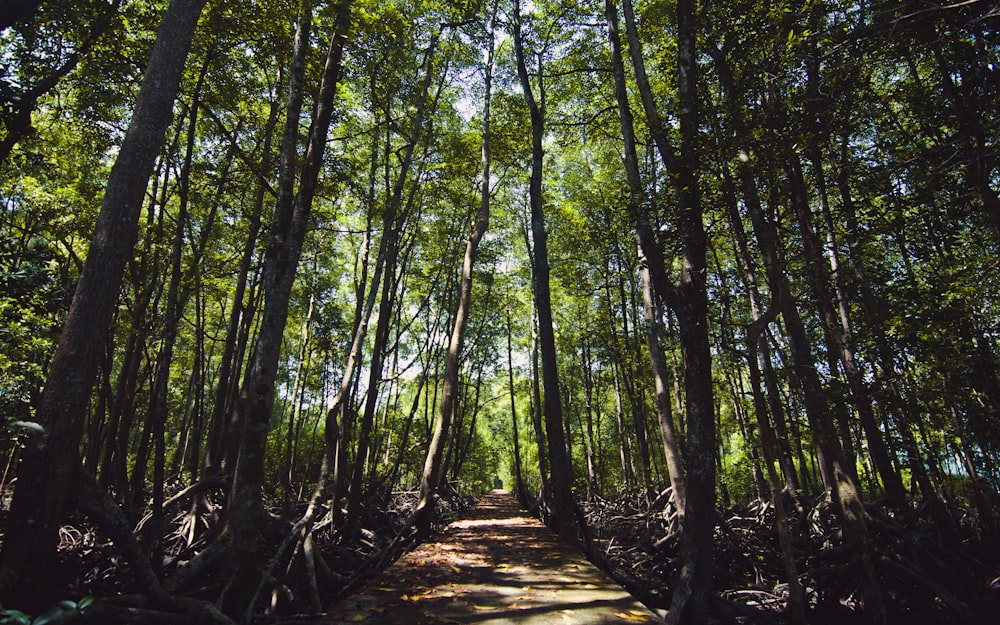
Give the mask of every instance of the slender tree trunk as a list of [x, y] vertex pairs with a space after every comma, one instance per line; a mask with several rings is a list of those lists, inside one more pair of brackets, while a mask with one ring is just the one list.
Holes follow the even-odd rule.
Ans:
[[[147, 409], [139, 435], [130, 476], [127, 467], [130, 456], [130, 444], [133, 426], [137, 412], [136, 400], [141, 382], [155, 377], [155, 368], [151, 373], [146, 370], [156, 365], [137, 356], [137, 376], [130, 389], [119, 426], [115, 463], [116, 472], [121, 482], [115, 485], [119, 488], [119, 497], [132, 515], [138, 514], [144, 496], [145, 478], [150, 452], [149, 448], [152, 432], [151, 413]], [[142, 256], [141, 262], [130, 261], [134, 270], [136, 263], [141, 269], [135, 282], [148, 284], [132, 317], [143, 333], [140, 349], [145, 350], [153, 324], [147, 315], [150, 309], [156, 312], [165, 287], [165, 282], [159, 274], [160, 263], [166, 263], [156, 245]], [[173, 170], [168, 155], [176, 153], [182, 134], [182, 126], [178, 125], [170, 146], [163, 148], [149, 197], [159, 199], [150, 201], [147, 210], [148, 237], [154, 241], [161, 241], [166, 237], [165, 226], [166, 207], [171, 194], [170, 176]]]
[[[687, 416], [687, 452], [685, 458], [687, 495], [681, 547], [682, 568], [672, 601], [667, 623], [701, 623], [707, 621], [712, 582], [716, 458], [715, 409], [712, 379], [712, 362], [708, 329], [707, 266], [707, 237], [704, 227], [698, 172], [700, 160], [697, 150], [699, 117], [697, 65], [696, 61], [698, 25], [695, 4], [690, 0], [679, 0], [676, 8], [677, 34], [678, 115], [681, 139], [678, 159], [674, 159], [662, 136], [656, 140], [665, 166], [672, 174], [680, 204], [678, 229], [681, 238], [683, 262], [679, 285], [669, 283], [664, 258], [650, 223], [638, 170], [632, 117], [628, 102], [620, 44], [617, 8], [613, 0], [606, 0], [605, 6], [612, 51], [612, 61], [626, 157], [626, 169], [638, 239], [656, 292], [674, 311], [679, 321], [681, 350], [684, 358], [685, 405]], [[658, 118], [652, 97], [642, 96], [651, 128], [656, 127]], [[643, 65], [640, 49], [633, 57], [633, 65]]]
[[805, 328], [791, 294], [791, 289], [777, 240], [777, 227], [765, 214], [751, 167], [747, 133], [742, 112], [736, 100], [735, 85], [728, 62], [718, 50], [711, 50], [725, 95], [728, 116], [734, 128], [741, 147], [737, 167], [744, 198], [766, 271], [768, 285], [772, 294], [772, 306], [780, 309], [785, 324], [794, 365], [794, 376], [801, 386], [803, 399], [807, 416], [817, 436], [816, 444], [824, 486], [832, 492], [835, 485], [832, 464], [841, 451], [834, 433], [825, 391], [818, 375]]
[[[612, 331], [612, 343], [619, 362], [622, 386], [626, 393], [630, 410], [638, 464], [637, 474], [640, 479], [640, 485], [648, 494], [651, 487], [651, 465], [646, 428], [645, 403], [640, 396], [630, 362], [628, 351], [634, 352], [635, 356], [634, 362], [639, 363], [638, 341], [633, 340], [634, 331], [630, 330], [629, 312], [637, 307], [626, 295], [624, 274], [619, 270], [617, 283], [619, 299], [617, 308], [622, 311], [621, 322], [622, 335], [620, 340], [625, 344], [624, 348], [619, 342], [616, 333]], [[617, 256], [621, 259], [623, 267], [631, 275], [634, 271], [629, 264], [616, 240], [615, 245]], [[634, 323], [630, 327], [637, 329], [638, 324]], [[613, 309], [609, 300], [609, 310]]]
[[583, 529], [578, 521], [578, 512], [572, 490], [572, 469], [566, 446], [557, 364], [550, 295], [547, 238], [544, 219], [542, 191], [543, 143], [545, 132], [545, 87], [539, 87], [539, 99], [536, 100], [525, 62], [519, 0], [514, 0], [514, 43], [518, 76], [530, 114], [532, 135], [532, 163], [529, 187], [532, 240], [534, 244], [533, 271], [540, 352], [542, 364], [543, 410], [551, 474], [550, 511], [549, 525], [565, 540], [577, 543]]
[[869, 452], [882, 481], [887, 499], [895, 507], [901, 507], [905, 500], [905, 491], [901, 478], [891, 462], [882, 433], [877, 424], [867, 387], [854, 355], [854, 350], [849, 337], [840, 324], [828, 293], [828, 279], [823, 269], [822, 250], [813, 225], [800, 164], [797, 155], [789, 153], [789, 169], [792, 193], [792, 204], [797, 216], [804, 249], [809, 266], [812, 286], [827, 333], [831, 339], [847, 378], [862, 427], [865, 433]]
[[583, 429], [587, 467], [587, 492], [588, 500], [593, 500], [594, 496], [598, 494], [597, 471], [595, 456], [594, 435], [594, 390], [593, 367], [589, 342], [585, 341], [581, 351], [581, 364], [586, 403], [583, 417], [585, 421]]
[[[117, 461], [122, 449], [121, 441], [126, 438], [130, 428], [124, 427], [126, 423], [131, 423], [131, 416], [134, 412], [134, 397], [141, 364], [141, 352], [140, 343], [145, 341], [140, 335], [139, 325], [135, 325], [128, 338], [121, 361], [121, 365], [115, 386], [114, 399], [111, 407], [110, 420], [107, 426], [108, 434], [101, 460], [99, 474], [99, 485], [106, 489], [111, 485], [121, 496], [127, 488], [127, 476], [124, 463]], [[140, 296], [140, 301], [135, 304], [135, 310], [142, 311], [144, 316], [145, 307]], [[137, 319], [139, 315], [132, 315], [133, 322]]]
[[[264, 453], [271, 414], [281, 345], [288, 314], [288, 305], [322, 164], [341, 71], [342, 53], [350, 20], [351, 2], [347, 1], [337, 6], [337, 16], [326, 59], [305, 153], [300, 169], [298, 188], [293, 195], [293, 190], [299, 117], [294, 106], [289, 106], [284, 144], [282, 148], [282, 181], [264, 263], [264, 304], [260, 329], [252, 363], [237, 405], [237, 419], [242, 422], [242, 439], [228, 502], [226, 531], [230, 556], [228, 562], [233, 575], [223, 604], [227, 613], [242, 617], [257, 584], [257, 543], [263, 520]], [[301, 101], [302, 74], [293, 70], [289, 89], [290, 99]], [[309, 21], [307, 17], [297, 35], [296, 47], [306, 44]], [[309, 0], [305, 0], [302, 8], [303, 16], [310, 14]]]
[[79, 470], [79, 447], [86, 408], [96, 369], [96, 359], [115, 309], [126, 263], [133, 253], [137, 237], [139, 214], [155, 159], [163, 143], [185, 62], [205, 0], [173, 0], [162, 18], [139, 92], [134, 114], [109, 178], [87, 257], [68, 312], [36, 415], [45, 432], [30, 442], [23, 456], [0, 557], [0, 596], [6, 606], [36, 604], [52, 572], [59, 527], [67, 502], [73, 473]]
[[781, 554], [789, 587], [788, 605], [790, 622], [796, 625], [805, 623], [805, 603], [802, 589], [798, 576], [791, 533], [788, 524], [781, 483], [773, 465], [779, 458], [773, 429], [768, 418], [766, 401], [761, 388], [761, 374], [759, 365], [760, 351], [757, 347], [762, 340], [761, 333], [769, 319], [755, 313], [753, 332], [747, 332], [747, 357], [754, 407], [772, 505], [775, 510], [775, 527], [778, 535]]
[[[436, 52], [440, 33], [435, 33], [432, 37], [424, 59], [425, 72], [414, 117], [412, 130], [391, 197], [387, 202], [383, 218], [384, 228], [379, 257], [386, 264], [376, 330], [375, 343], [369, 368], [370, 373], [367, 396], [361, 421], [347, 504], [347, 516], [344, 523], [345, 535], [353, 534], [362, 494], [363, 480], [372, 434], [379, 382], [382, 374], [386, 346], [388, 342], [392, 310], [396, 298], [395, 277], [399, 253], [399, 239], [403, 220], [399, 215], [405, 186], [408, 179], [415, 149], [424, 135], [424, 121], [434, 70], [433, 60]], [[372, 289], [377, 290], [378, 286], [373, 284]]]
[[[242, 327], [241, 320], [244, 316], [244, 301], [257, 245], [267, 187], [262, 181], [258, 186], [249, 218], [249, 230], [242, 252], [240, 263], [236, 273], [236, 283], [232, 297], [231, 304], [212, 406], [208, 435], [201, 470], [201, 478], [212, 477], [221, 472], [225, 455], [227, 422], [232, 408], [230, 398], [234, 369], [238, 370], [238, 345]], [[270, 170], [272, 140], [279, 113], [278, 96], [271, 103], [268, 120], [265, 126], [262, 150], [261, 170]]]
[[535, 440], [539, 465], [540, 485], [539, 503], [544, 507], [551, 491], [547, 446], [542, 420], [541, 384], [537, 324], [537, 316], [532, 300], [531, 327], [531, 366], [532, 370], [531, 383], [531, 408], [532, 424]]
[[813, 430], [823, 482], [841, 517], [846, 541], [856, 558], [864, 580], [864, 603], [875, 622], [884, 622], [886, 617], [884, 600], [871, 557], [863, 505], [857, 483], [844, 458], [833, 425], [825, 392], [820, 381], [804, 326], [792, 299], [790, 287], [780, 257], [775, 223], [764, 216], [750, 164], [747, 136], [742, 111], [736, 101], [735, 85], [728, 62], [719, 49], [708, 49], [714, 59], [725, 94], [727, 109], [741, 146], [737, 166], [743, 185], [745, 201], [763, 257], [773, 297], [772, 306], [779, 306], [787, 330], [794, 367], [793, 374], [802, 387], [802, 397], [808, 419]]
[[111, 437], [113, 430], [108, 427], [109, 416], [109, 407], [113, 399], [113, 393], [111, 381], [111, 372], [113, 365], [114, 342], [109, 336], [105, 343], [104, 354], [100, 361], [100, 368], [96, 385], [98, 389], [98, 402], [94, 411], [90, 414], [86, 437], [87, 441], [87, 447], [84, 457], [83, 469], [90, 475], [96, 474], [101, 455], [102, 442]]
[[621, 369], [616, 362], [612, 362], [612, 367], [615, 395], [616, 421], [617, 432], [620, 443], [619, 458], [622, 471], [622, 481], [625, 489], [631, 489], [635, 481], [635, 471], [632, 462], [631, 448], [629, 443], [630, 439], [625, 425], [624, 412], [624, 405], [622, 400], [621, 381]]
[[514, 378], [512, 350], [512, 330], [510, 310], [511, 309], [509, 293], [505, 300], [505, 309], [507, 352], [508, 386], [510, 397], [514, 457], [515, 487], [519, 503], [525, 508], [527, 504], [527, 497], [521, 461], [520, 440]]
[[164, 325], [160, 350], [157, 359], [154, 379], [149, 408], [154, 446], [153, 497], [151, 515], [147, 539], [150, 546], [152, 566], [157, 571], [162, 560], [162, 539], [166, 525], [163, 513], [165, 470], [165, 430], [167, 415], [167, 397], [171, 364], [179, 326], [188, 295], [181, 293], [182, 263], [190, 197], [190, 181], [201, 91], [210, 62], [210, 55], [207, 55], [202, 65], [190, 108], [184, 159], [180, 179], [179, 205], [170, 261], [170, 276], [164, 313]]
[[300, 333], [300, 343], [297, 357], [289, 409], [290, 411], [286, 427], [286, 436], [282, 471], [280, 477], [286, 514], [292, 514], [292, 500], [294, 496], [293, 481], [293, 473], [295, 460], [294, 445], [296, 438], [296, 424], [301, 420], [301, 398], [305, 391], [303, 387], [303, 379], [307, 374], [307, 362], [310, 351], [311, 329], [312, 320], [315, 309], [315, 282], [310, 294], [305, 317], [302, 321]]
[[472, 230], [467, 241], [462, 268], [458, 303], [446, 357], [441, 398], [433, 435], [427, 452], [421, 477], [419, 502], [410, 519], [421, 536], [429, 532], [441, 471], [441, 461], [445, 443], [448, 437], [459, 387], [459, 377], [464, 336], [471, 307], [472, 273], [479, 245], [489, 225], [490, 209], [490, 167], [491, 163], [490, 140], [490, 111], [494, 53], [492, 19], [486, 28], [489, 35], [485, 73], [481, 149], [480, 204]]
[[871, 288], [865, 259], [860, 250], [857, 214], [848, 179], [847, 137], [843, 139], [839, 161], [835, 159], [833, 170], [849, 235], [847, 239], [848, 261], [857, 277], [861, 304], [876, 350], [877, 359], [876, 388], [881, 390], [895, 425], [901, 436], [909, 465], [923, 496], [931, 506], [942, 532], [956, 540], [954, 522], [944, 509], [937, 490], [932, 483], [925, 463], [912, 432], [912, 419], [897, 378], [894, 355], [885, 333], [884, 303], [878, 301]]
[[654, 382], [657, 414], [667, 467], [673, 491], [672, 499], [678, 512], [678, 518], [682, 523], [685, 515], [686, 488], [682, 460], [677, 444], [674, 424], [670, 406], [669, 384], [666, 359], [659, 338], [659, 321], [646, 261], [640, 249], [640, 277], [642, 281], [644, 310], [647, 340]]
[[[769, 423], [773, 426], [776, 453], [785, 480], [785, 488], [794, 495], [800, 490], [800, 483], [793, 459], [785, 421], [785, 410], [781, 400], [778, 381], [771, 362], [770, 346], [762, 328], [757, 340], [747, 358], [756, 358], [759, 373], [766, 389], [766, 400], [771, 416]], [[749, 250], [747, 237], [741, 216], [738, 211], [736, 196], [728, 173], [724, 172], [727, 214], [731, 231], [743, 266], [743, 277], [744, 287], [748, 293], [751, 311], [755, 320], [764, 315], [754, 262]], [[776, 302], [771, 305], [773, 310], [777, 312], [781, 309]]]
[[[373, 137], [372, 158], [369, 171], [368, 206], [362, 247], [355, 265], [356, 299], [352, 342], [344, 368], [339, 388], [326, 414], [325, 427], [326, 440], [324, 454], [331, 458], [326, 468], [332, 471], [333, 499], [331, 506], [335, 521], [339, 522], [340, 500], [346, 492], [346, 480], [349, 457], [348, 449], [353, 430], [353, 411], [349, 405], [355, 378], [359, 370], [358, 365], [362, 358], [362, 351], [384, 266], [385, 258], [381, 240], [374, 269], [374, 274], [367, 298], [365, 297], [371, 244], [372, 225], [375, 208], [375, 186], [378, 162], [377, 138]], [[320, 475], [320, 481], [324, 480], [326, 476]]]

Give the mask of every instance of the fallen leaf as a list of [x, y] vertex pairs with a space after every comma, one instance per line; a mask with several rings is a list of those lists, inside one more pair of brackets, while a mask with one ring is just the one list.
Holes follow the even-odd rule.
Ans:
[[633, 610], [628, 613], [615, 613], [615, 616], [624, 620], [634, 622], [648, 622], [648, 615], [638, 611]]

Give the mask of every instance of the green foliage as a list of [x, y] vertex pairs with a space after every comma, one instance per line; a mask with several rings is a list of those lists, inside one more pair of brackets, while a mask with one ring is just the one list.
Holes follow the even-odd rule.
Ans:
[[69, 287], [61, 278], [54, 244], [40, 237], [17, 240], [10, 231], [10, 236], [0, 239], [0, 413], [9, 421], [29, 421], [33, 413], [32, 408], [43, 379], [46, 365], [58, 335], [58, 326], [62, 312], [68, 304]]
[[[902, 449], [902, 428], [910, 428], [926, 461], [963, 473], [962, 454], [984, 476], [996, 470], [1000, 307], [996, 233], [985, 205], [997, 186], [1000, 45], [980, 3], [901, 18], [901, 5], [879, 1], [863, 12], [851, 4], [730, 1], [702, 6], [698, 89], [705, 114], [699, 133], [699, 168], [710, 248], [709, 315], [715, 372], [720, 478], [737, 503], [757, 496], [752, 457], [760, 443], [748, 389], [745, 336], [753, 317], [748, 283], [754, 279], [763, 311], [775, 305], [747, 204], [751, 185], [779, 239], [779, 253], [830, 399], [852, 400], [831, 360], [816, 304], [839, 286], [858, 358], [894, 449]], [[367, 484], [384, 489], [410, 488], [417, 482], [437, 409], [440, 368], [454, 309], [460, 259], [479, 198], [483, 42], [487, 2], [362, 1], [356, 3], [330, 141], [290, 306], [265, 466], [268, 485], [284, 480], [291, 422], [295, 488], [315, 483], [325, 440], [325, 411], [343, 376], [358, 308], [369, 293], [387, 207], [409, 145], [429, 40], [440, 33], [440, 49], [432, 61], [431, 99], [403, 193], [397, 273], [384, 276], [394, 295], [385, 372], [374, 390], [359, 382], [348, 401], [355, 411], [369, 391], [377, 393], [377, 422]], [[202, 69], [184, 238], [182, 315], [170, 378], [166, 440], [178, 462], [196, 470], [207, 439], [243, 250], [254, 222], [268, 224], [275, 197], [296, 1], [211, 3], [189, 63], [166, 147], [158, 160], [92, 404], [84, 457], [103, 472], [102, 451], [120, 442], [133, 459], [145, 432], [141, 416], [118, 433], [108, 423], [144, 414], [161, 329], [170, 237], [176, 226], [189, 118]], [[639, 434], [648, 435], [654, 489], [666, 485], [645, 333], [632, 212], [622, 165], [622, 142], [601, 8], [593, 3], [539, 1], [522, 6], [534, 84], [545, 88], [547, 123], [544, 188], [559, 366], [577, 486], [585, 485], [589, 418], [598, 491], [636, 490]], [[26, 440], [35, 429], [33, 411], [94, 223], [107, 173], [123, 133], [164, 2], [125, 2], [105, 35], [72, 73], [37, 104], [33, 134], [22, 140], [0, 173], [0, 406], [7, 438]], [[527, 110], [513, 69], [509, 7], [500, 3], [492, 113], [492, 221], [475, 268], [472, 312], [463, 359], [460, 418], [453, 433], [452, 475], [470, 492], [483, 492], [497, 475], [513, 484], [513, 437], [506, 377], [506, 312], [510, 311], [521, 458], [530, 490], [538, 493], [540, 459], [531, 417], [532, 311], [526, 209], [530, 138]], [[0, 33], [4, 94], [27, 87], [77, 49], [102, 1], [45, 3], [36, 25]], [[678, 142], [674, 2], [635, 1], [650, 85], [671, 141]], [[643, 183], [671, 277], [682, 269], [675, 185], [652, 144], [631, 64], [626, 63]], [[801, 234], [790, 204], [789, 157], [800, 158], [816, 230], [837, 250], [840, 266], [827, 295], [812, 293]], [[767, 329], [778, 377], [776, 396], [810, 456], [813, 434], [805, 421], [782, 320]], [[242, 377], [259, 328], [261, 268], [270, 232], [254, 241], [234, 376]], [[300, 158], [336, 3], [316, 3], [296, 157]], [[682, 362], [674, 316], [661, 307], [672, 415], [683, 443]], [[126, 348], [134, 338], [139, 365], [131, 395], [124, 374]], [[909, 423], [895, 423], [885, 385], [895, 382]], [[364, 381], [372, 355], [376, 308], [361, 356]], [[731, 205], [748, 239], [746, 263], [727, 210]], [[956, 492], [970, 497], [965, 480], [954, 477]], [[736, 104], [737, 120], [725, 101], [731, 88]]]
[[88, 596], [78, 601], [64, 600], [34, 618], [18, 610], [9, 609], [0, 611], [0, 624], [7, 625], [60, 625], [71, 621], [85, 613], [87, 608], [93, 604], [94, 597]]

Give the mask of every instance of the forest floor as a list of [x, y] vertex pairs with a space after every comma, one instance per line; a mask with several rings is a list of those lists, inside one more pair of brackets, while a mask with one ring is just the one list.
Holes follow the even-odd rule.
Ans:
[[[680, 569], [680, 537], [668, 490], [658, 496], [642, 492], [623, 492], [612, 498], [594, 496], [580, 503], [603, 574], [506, 495], [492, 493], [479, 503], [450, 489], [438, 501], [438, 532], [381, 572], [402, 550], [393, 549], [416, 502], [415, 493], [395, 493], [365, 502], [359, 523], [363, 529], [352, 540], [339, 539], [331, 521], [316, 524], [311, 568], [306, 566], [306, 548], [280, 549], [293, 527], [293, 519], [274, 508], [260, 544], [260, 562], [276, 562], [271, 590], [262, 596], [248, 622], [263, 625], [469, 623], [605, 623], [652, 622], [670, 606], [672, 588]], [[983, 523], [965, 507], [953, 505], [936, 510], [923, 503], [895, 511], [869, 504], [870, 555], [885, 601], [887, 625], [993, 625], [1000, 610], [1000, 522]], [[713, 623], [728, 625], [787, 625], [788, 584], [777, 544], [772, 504], [758, 501], [719, 509], [714, 535]], [[810, 625], [836, 625], [869, 622], [858, 569], [843, 542], [836, 513], [824, 498], [786, 498], [796, 563]], [[46, 593], [53, 604], [64, 599], [96, 601], [79, 622], [106, 625], [110, 622], [151, 622], [107, 617], [144, 592], [108, 537], [75, 512], [60, 532], [58, 571]], [[187, 505], [179, 506], [166, 542], [162, 576], [169, 581], [181, 562], [193, 558], [212, 536], [206, 532], [190, 540]], [[220, 580], [196, 578], [174, 593], [181, 597], [215, 602]], [[172, 611], [157, 622], [193, 623]], [[196, 517], [197, 527], [210, 526], [209, 518]], [[950, 519], [948, 532], [941, 531], [941, 518]], [[6, 513], [0, 505], [0, 528]]]
[[404, 625], [454, 623], [547, 625], [556, 623], [601, 624], [661, 621], [650, 611], [572, 548], [560, 542], [553, 532], [521, 510], [513, 497], [502, 491], [493, 491], [469, 512], [370, 581], [365, 588], [341, 602], [322, 623], [348, 624], [352, 623]]

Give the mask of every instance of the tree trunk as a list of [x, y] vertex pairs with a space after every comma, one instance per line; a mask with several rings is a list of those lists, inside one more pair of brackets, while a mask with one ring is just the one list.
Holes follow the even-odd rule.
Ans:
[[581, 350], [581, 364], [586, 403], [583, 417], [585, 421], [583, 429], [587, 468], [587, 492], [588, 500], [592, 500], [599, 492], [598, 486], [594, 439], [594, 392], [593, 363], [591, 357], [591, 350], [589, 342], [585, 341]]
[[823, 268], [822, 252], [819, 240], [814, 229], [800, 163], [796, 154], [789, 152], [789, 170], [792, 194], [792, 206], [796, 213], [809, 268], [812, 287], [827, 334], [831, 339], [849, 383], [851, 392], [868, 445], [869, 452], [884, 486], [886, 496], [893, 507], [901, 507], [905, 500], [905, 491], [899, 473], [895, 470], [886, 448], [884, 439], [876, 421], [867, 387], [856, 361], [852, 343], [839, 321], [829, 296], [827, 276]]
[[512, 333], [510, 309], [510, 299], [509, 294], [505, 299], [506, 338], [507, 348], [508, 389], [510, 395], [513, 445], [514, 457], [515, 489], [518, 500], [522, 507], [527, 507], [527, 495], [521, 462], [520, 439], [514, 380], [514, 375], [512, 359]]
[[765, 267], [768, 285], [772, 294], [772, 305], [779, 308], [785, 324], [794, 365], [794, 375], [802, 388], [802, 397], [808, 419], [816, 434], [816, 444], [824, 486], [832, 492], [835, 486], [832, 464], [840, 454], [840, 447], [834, 433], [825, 391], [820, 380], [804, 325], [791, 295], [791, 290], [777, 238], [777, 226], [765, 214], [751, 167], [747, 133], [742, 112], [737, 102], [734, 82], [728, 62], [719, 50], [708, 49], [714, 60], [723, 89], [729, 118], [735, 130], [740, 152], [737, 169], [742, 186], [743, 196]]
[[659, 321], [646, 261], [640, 249], [639, 253], [640, 277], [642, 281], [644, 310], [647, 340], [654, 383], [657, 414], [667, 467], [673, 491], [672, 499], [678, 512], [678, 520], [683, 522], [685, 512], [686, 490], [682, 460], [677, 444], [673, 419], [670, 406], [669, 384], [666, 359], [659, 338]]
[[541, 387], [537, 323], [537, 317], [532, 297], [531, 330], [531, 407], [532, 427], [534, 434], [540, 479], [539, 502], [544, 508], [551, 492], [550, 483], [550, 475], [548, 462], [547, 443], [542, 423]]
[[[325, 150], [341, 69], [342, 54], [351, 12], [351, 3], [347, 1], [337, 6], [337, 16], [326, 59], [297, 189], [293, 194], [293, 185], [299, 117], [293, 106], [289, 106], [282, 152], [282, 182], [271, 228], [270, 239], [264, 262], [264, 304], [260, 329], [252, 363], [237, 404], [235, 418], [242, 423], [242, 437], [228, 502], [226, 531], [228, 542], [230, 569], [233, 573], [223, 605], [226, 613], [241, 616], [253, 594], [258, 580], [257, 561], [257, 543], [264, 516], [262, 494], [264, 475], [264, 453], [273, 403], [279, 356], [288, 314], [288, 305]], [[310, 9], [309, 0], [304, 0], [302, 13], [305, 18], [297, 35], [296, 47], [306, 45]], [[290, 82], [290, 99], [301, 101], [302, 83]], [[292, 81], [301, 81], [302, 75], [292, 70]]]
[[[626, 170], [637, 234], [656, 292], [674, 311], [679, 321], [681, 350], [684, 358], [685, 405], [687, 416], [687, 445], [686, 462], [687, 494], [681, 546], [682, 568], [672, 599], [668, 623], [707, 621], [712, 582], [716, 457], [715, 411], [708, 317], [707, 278], [707, 237], [704, 227], [698, 173], [700, 162], [697, 150], [699, 117], [696, 53], [698, 28], [695, 4], [689, 0], [679, 0], [676, 11], [677, 33], [678, 116], [681, 136], [679, 159], [673, 158], [666, 141], [656, 140], [663, 162], [672, 175], [680, 205], [678, 225], [683, 261], [679, 285], [669, 283], [663, 255], [650, 223], [638, 170], [632, 117], [628, 102], [620, 44], [617, 9], [613, 0], [606, 0], [605, 4], [611, 47], [617, 97], [626, 157]], [[647, 119], [659, 120], [651, 95], [643, 93], [643, 101], [647, 108]], [[633, 65], [642, 66], [641, 49], [633, 53]], [[650, 121], [651, 128], [658, 124]]]
[[[759, 373], [766, 389], [766, 400], [771, 416], [769, 423], [773, 428], [773, 438], [778, 461], [784, 477], [785, 489], [795, 496], [800, 489], [799, 475], [794, 463], [785, 422], [785, 410], [781, 400], [778, 380], [771, 362], [770, 348], [763, 327], [746, 358], [756, 358]], [[755, 321], [764, 315], [760, 292], [758, 286], [755, 264], [750, 253], [746, 232], [738, 208], [736, 196], [730, 176], [724, 170], [726, 208], [730, 229], [734, 237], [738, 253], [743, 266], [743, 284], [749, 296], [751, 312]], [[780, 309], [778, 302], [772, 302], [772, 309], [776, 314]]]
[[307, 366], [311, 349], [311, 326], [315, 308], [315, 282], [310, 293], [306, 314], [302, 321], [300, 333], [300, 343], [297, 357], [289, 409], [290, 411], [286, 426], [286, 433], [283, 466], [279, 479], [282, 487], [284, 510], [289, 517], [293, 512], [293, 499], [294, 495], [293, 476], [295, 461], [294, 447], [297, 433], [296, 426], [301, 418], [302, 397], [305, 392], [303, 385], [303, 377], [307, 375]]
[[[639, 362], [638, 342], [633, 340], [633, 333], [629, 330], [628, 311], [635, 309], [634, 301], [630, 302], [626, 297], [623, 273], [618, 272], [618, 286], [620, 309], [622, 313], [622, 341], [630, 347], [626, 348], [619, 345], [614, 332], [612, 332], [612, 342], [619, 359], [619, 367], [622, 372], [622, 383], [629, 401], [635, 445], [639, 461], [638, 475], [641, 479], [641, 488], [645, 490], [648, 496], [652, 484], [650, 458], [646, 426], [645, 403], [639, 393], [626, 353], [626, 349], [635, 352], [635, 363]], [[635, 273], [627, 263], [623, 263], [630, 274]], [[624, 259], [619, 247], [619, 256]], [[634, 329], [639, 324], [632, 324]], [[631, 349], [634, 344], [635, 350]], [[636, 175], [638, 170], [636, 165]]]
[[170, 261], [170, 275], [164, 312], [164, 325], [162, 333], [162, 341], [156, 363], [155, 374], [149, 408], [154, 446], [153, 497], [151, 515], [147, 538], [151, 553], [150, 557], [154, 570], [158, 570], [162, 559], [162, 539], [166, 525], [163, 513], [165, 470], [165, 429], [168, 409], [167, 403], [170, 369], [179, 326], [189, 293], [181, 293], [182, 264], [190, 194], [190, 180], [201, 91], [209, 65], [211, 55], [207, 55], [202, 65], [190, 108], [184, 160], [180, 177], [179, 205]]
[[747, 332], [746, 341], [747, 359], [754, 407], [772, 505], [775, 510], [775, 526], [778, 536], [781, 555], [789, 587], [788, 605], [790, 622], [794, 625], [805, 623], [805, 604], [802, 588], [798, 578], [792, 538], [787, 521], [787, 516], [780, 481], [773, 464], [778, 460], [778, 452], [773, 429], [768, 419], [767, 406], [761, 387], [761, 375], [759, 361], [761, 354], [757, 347], [762, 340], [763, 325], [771, 320], [755, 312], [753, 330]]
[[[473, 227], [466, 244], [459, 289], [459, 298], [446, 357], [441, 399], [433, 435], [429, 444], [421, 477], [419, 502], [410, 519], [420, 535], [426, 535], [430, 528], [441, 469], [441, 460], [445, 442], [448, 436], [459, 386], [459, 377], [464, 336], [471, 307], [472, 273], [479, 245], [489, 225], [490, 211], [490, 176], [491, 156], [490, 131], [491, 93], [494, 55], [493, 24], [493, 18], [487, 26], [489, 37], [484, 82], [484, 95], [481, 148], [480, 204]], [[520, 481], [519, 459], [517, 476]]]
[[957, 541], [956, 527], [953, 520], [944, 508], [937, 489], [932, 483], [912, 430], [913, 418], [910, 413], [914, 408], [908, 406], [901, 389], [894, 364], [896, 360], [885, 332], [885, 304], [878, 300], [871, 287], [866, 263], [858, 241], [859, 231], [857, 214], [848, 179], [847, 137], [841, 143], [840, 159], [834, 159], [833, 174], [840, 196], [848, 234], [847, 240], [848, 260], [858, 279], [861, 306], [875, 347], [878, 366], [875, 375], [875, 391], [880, 390], [896, 428], [901, 435], [909, 466], [921, 491], [922, 496], [929, 504], [942, 533], [952, 541]]
[[59, 527], [66, 505], [73, 472], [77, 470], [80, 438], [88, 399], [94, 380], [96, 360], [116, 305], [127, 261], [133, 253], [137, 237], [139, 213], [156, 155], [160, 152], [185, 63], [205, 0], [173, 0], [163, 16], [138, 95], [132, 120], [109, 177], [87, 258], [68, 312], [36, 415], [45, 432], [30, 442], [24, 454], [6, 528], [0, 564], [0, 595], [6, 605], [37, 605], [40, 593], [52, 572]]
[[532, 164], [529, 185], [532, 240], [534, 244], [533, 272], [540, 355], [542, 363], [543, 413], [551, 474], [550, 511], [549, 525], [566, 541], [578, 543], [583, 529], [578, 518], [578, 512], [572, 489], [572, 467], [567, 451], [563, 421], [550, 296], [547, 239], [544, 220], [542, 191], [543, 141], [545, 134], [545, 94], [543, 85], [539, 89], [539, 100], [535, 98], [525, 62], [519, 0], [514, 0], [513, 12], [514, 44], [518, 76], [530, 115], [532, 136]]
[[[368, 392], [361, 421], [347, 504], [347, 514], [344, 524], [344, 533], [348, 536], [353, 534], [362, 496], [363, 480], [371, 440], [379, 383], [383, 369], [386, 346], [388, 342], [392, 310], [396, 298], [395, 279], [399, 253], [399, 239], [405, 212], [399, 216], [405, 186], [413, 160], [414, 151], [425, 134], [424, 122], [434, 70], [433, 60], [436, 52], [440, 33], [436, 32], [431, 38], [424, 60], [425, 72], [421, 85], [413, 121], [413, 126], [391, 196], [387, 202], [383, 217], [384, 229], [378, 257], [385, 266], [374, 345], [369, 370]], [[373, 283], [372, 290], [378, 290], [378, 285]]]
[[750, 163], [747, 134], [742, 111], [739, 107], [730, 65], [719, 49], [708, 49], [714, 59], [725, 94], [726, 104], [740, 147], [737, 166], [743, 186], [745, 201], [763, 258], [772, 294], [772, 306], [779, 306], [787, 330], [794, 366], [793, 374], [802, 387], [802, 397], [808, 419], [813, 430], [823, 481], [841, 518], [846, 541], [855, 557], [865, 581], [864, 594], [865, 605], [877, 623], [885, 620], [885, 605], [871, 558], [863, 505], [856, 481], [843, 457], [834, 429], [825, 392], [820, 381], [804, 326], [793, 301], [789, 284], [780, 255], [775, 224], [764, 215]]

